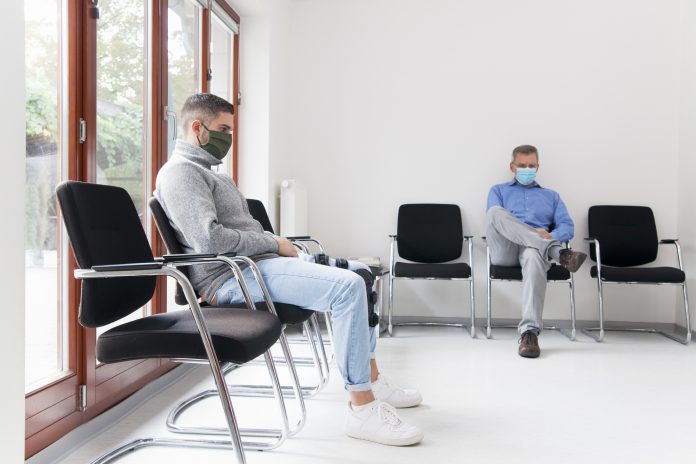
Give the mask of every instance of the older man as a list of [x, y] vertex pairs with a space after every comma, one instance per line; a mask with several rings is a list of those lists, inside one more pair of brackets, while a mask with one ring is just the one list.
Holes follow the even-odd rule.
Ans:
[[535, 181], [539, 168], [539, 153], [533, 145], [522, 145], [514, 149], [509, 167], [514, 176], [512, 181], [493, 186], [488, 194], [487, 213], [488, 217], [487, 238], [492, 264], [502, 266], [521, 266], [523, 278], [522, 318], [517, 329], [521, 335], [518, 352], [521, 357], [536, 358], [541, 354], [537, 339], [542, 327], [542, 317], [547, 281], [547, 274], [551, 260], [556, 261], [571, 272], [576, 272], [586, 258], [586, 254], [561, 248], [561, 243], [571, 240], [574, 234], [574, 224], [558, 192], [544, 188]]

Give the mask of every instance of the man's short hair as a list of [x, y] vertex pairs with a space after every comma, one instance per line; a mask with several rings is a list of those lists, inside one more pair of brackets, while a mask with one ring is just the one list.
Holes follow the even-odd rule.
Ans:
[[529, 145], [521, 145], [514, 148], [512, 152], [512, 161], [514, 162], [517, 154], [524, 154], [526, 155], [531, 154], [535, 154], [537, 158], [537, 163], [539, 159], [538, 151], [535, 146]]
[[188, 133], [192, 121], [199, 120], [207, 124], [221, 113], [227, 113], [234, 114], [234, 108], [233, 104], [218, 96], [206, 93], [197, 93], [187, 98], [181, 110], [181, 117], [183, 126], [185, 133]]

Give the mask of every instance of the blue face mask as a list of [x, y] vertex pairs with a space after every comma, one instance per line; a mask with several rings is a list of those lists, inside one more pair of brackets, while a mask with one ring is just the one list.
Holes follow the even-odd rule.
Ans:
[[529, 185], [535, 180], [537, 171], [536, 168], [517, 168], [515, 177], [518, 182], [524, 186]]

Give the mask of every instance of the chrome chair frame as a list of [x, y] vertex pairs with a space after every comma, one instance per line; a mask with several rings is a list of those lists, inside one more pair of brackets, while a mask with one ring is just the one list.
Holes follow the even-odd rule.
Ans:
[[[486, 237], [481, 237], [486, 243], [487, 271], [487, 315], [486, 338], [492, 338], [492, 328], [516, 328], [518, 325], [506, 324], [492, 324], [492, 281], [517, 282], [521, 282], [521, 280], [494, 278], [491, 277], [491, 268], [490, 251]], [[569, 279], [557, 280], [548, 280], [548, 282], [557, 283], [567, 283], [569, 286], [570, 302], [571, 320], [570, 318], [571, 325], [570, 329], [552, 325], [544, 325], [543, 330], [557, 330], [567, 337], [571, 341], [576, 341], [576, 313], [574, 276], [571, 271]], [[569, 243], [564, 243], [565, 248], [569, 248]]]
[[[306, 421], [306, 408], [304, 399], [307, 395], [300, 384], [292, 354], [283, 329], [279, 341], [283, 354], [283, 364], [287, 365], [291, 375], [292, 381], [292, 386], [280, 386], [283, 396], [297, 399], [299, 410], [299, 419], [292, 427], [288, 427], [287, 437], [295, 436], [303, 427]], [[222, 435], [226, 433], [225, 428], [203, 427], [184, 427], [176, 424], [176, 419], [186, 409], [205, 398], [216, 395], [216, 390], [207, 390], [178, 403], [170, 413], [167, 420], [167, 427], [171, 432], [186, 434], [218, 434]], [[213, 262], [222, 262], [231, 267], [231, 263], [238, 267], [235, 262], [239, 261], [249, 266], [255, 279], [261, 290], [266, 304], [270, 312], [275, 315], [276, 311], [260, 273], [254, 261], [247, 257], [242, 256], [226, 257], [225, 255], [212, 258], [205, 258], [185, 260], [185, 265], [203, 264]], [[276, 396], [274, 386], [260, 385], [233, 385], [228, 384], [227, 388], [232, 396], [262, 397]], [[271, 437], [279, 435], [282, 431], [275, 429], [241, 429], [242, 435]], [[242, 289], [247, 306], [251, 305], [256, 309], [245, 283]], [[234, 364], [227, 364], [222, 367], [223, 376], [240, 367]], [[325, 385], [323, 371], [320, 367], [320, 384], [313, 389], [318, 390]], [[283, 416], [288, 417], [287, 410], [283, 410]], [[314, 358], [319, 363], [318, 357]]]
[[[689, 344], [692, 336], [686, 280], [682, 283], [659, 283], [627, 282], [607, 281], [602, 278], [602, 269], [599, 240], [594, 238], [585, 238], [585, 241], [594, 245], [597, 265], [597, 279], [599, 314], [599, 327], [595, 327], [583, 328], [582, 331], [597, 342], [602, 342], [606, 331], [620, 331], [631, 332], [654, 333], [659, 334], [685, 345]], [[663, 330], [652, 328], [616, 327], [605, 327], [604, 318], [603, 286], [607, 284], [624, 285], [655, 285], [659, 286], [670, 285], [678, 285], [682, 287], [686, 334], [684, 339]], [[682, 252], [678, 239], [671, 240], [660, 240], [657, 244], [662, 245], [674, 244], [676, 248], [679, 269], [684, 272]], [[592, 332], [598, 332], [596, 335]]]
[[[471, 274], [469, 278], [425, 278], [403, 277], [394, 277], [394, 271], [396, 263], [395, 254], [396, 243], [398, 239], [397, 235], [389, 235], [391, 240], [390, 247], [389, 296], [388, 319], [388, 324], [387, 329], [389, 336], [393, 336], [393, 327], [398, 326], [447, 326], [454, 327], [469, 328], [471, 337], [475, 338], [476, 333], [475, 320], [475, 292], [474, 269], [473, 236], [464, 235], [463, 238], [467, 243], [469, 259], [468, 263], [471, 269]], [[394, 280], [436, 280], [459, 281], [468, 281], [470, 292], [470, 320], [469, 324], [463, 323], [425, 322], [407, 322], [393, 323]]]
[[[165, 263], [159, 269], [135, 270], [103, 271], [80, 269], [73, 271], [76, 279], [89, 279], [140, 276], [168, 276], [173, 278], [181, 285], [205, 349], [207, 360], [193, 359], [180, 359], [179, 362], [206, 363], [210, 365], [212, 373], [223, 408], [231, 441], [211, 440], [147, 438], [133, 440], [97, 458], [92, 464], [104, 464], [136, 449], [153, 446], [171, 446], [193, 448], [234, 449], [236, 464], [246, 464], [244, 449], [263, 451], [276, 448], [282, 444], [286, 437], [289, 429], [289, 423], [279, 380], [270, 350], [265, 351], [264, 356], [276, 395], [275, 395], [283, 417], [283, 425], [280, 435], [273, 435], [275, 442], [243, 442], [229, 393], [227, 389], [220, 364], [212, 341], [211, 335], [191, 284], [184, 274], [175, 267], [190, 264], [189, 260], [184, 262], [173, 261]], [[255, 309], [238, 265], [231, 260], [226, 259], [240, 285], [249, 309]], [[249, 433], [248, 436], [262, 437], [267, 435]]]
[[[316, 334], [319, 339], [322, 340], [322, 346], [331, 346], [332, 349], [330, 358], [327, 358], [325, 353], [324, 356], [324, 360], [328, 370], [328, 364], [334, 360], [335, 354], [333, 350], [333, 335], [332, 324], [329, 312], [323, 312], [324, 320], [327, 331], [328, 341], [324, 342], [319, 326], [317, 317], [313, 318], [316, 325]], [[304, 243], [314, 243], [317, 247], [320, 253], [325, 253], [325, 249], [322, 243], [317, 239], [307, 236], [297, 236], [293, 237], [285, 237], [289, 240], [301, 251], [307, 254], [312, 254], [310, 248]]]

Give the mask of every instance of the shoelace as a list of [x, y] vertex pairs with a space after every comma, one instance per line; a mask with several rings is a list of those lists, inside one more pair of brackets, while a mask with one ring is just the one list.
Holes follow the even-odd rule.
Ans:
[[401, 425], [402, 421], [398, 415], [394, 407], [382, 401], [378, 407], [378, 416], [381, 422], [394, 426], [398, 426]]

